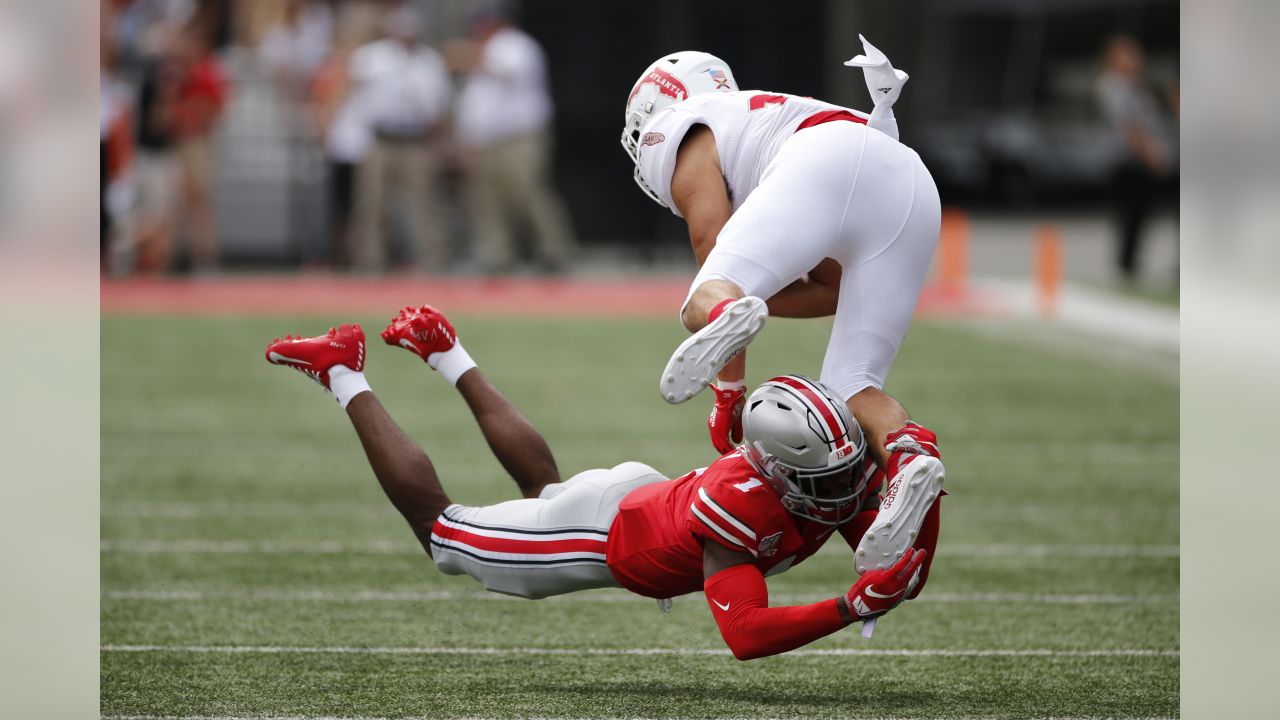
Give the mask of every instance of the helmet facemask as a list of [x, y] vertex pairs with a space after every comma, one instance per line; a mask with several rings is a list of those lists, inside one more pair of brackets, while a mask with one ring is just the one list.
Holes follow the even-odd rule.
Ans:
[[639, 165], [639, 151], [641, 136], [641, 128], [653, 113], [661, 93], [656, 85], [642, 82], [637, 87], [628, 103], [628, 111], [621, 141], [622, 146], [634, 163], [633, 178], [642, 191], [651, 199], [666, 208], [666, 205], [642, 178]]
[[695, 51], [681, 51], [664, 56], [650, 65], [634, 85], [626, 103], [624, 128], [621, 138], [621, 144], [636, 166], [632, 176], [645, 194], [663, 207], [667, 206], [642, 178], [639, 169], [639, 151], [641, 144], [641, 131], [652, 115], [673, 104], [703, 93], [736, 91], [737, 87], [731, 72], [724, 62], [707, 53]]

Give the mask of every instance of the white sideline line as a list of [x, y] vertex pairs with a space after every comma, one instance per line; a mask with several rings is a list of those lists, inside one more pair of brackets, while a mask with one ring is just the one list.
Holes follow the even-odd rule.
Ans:
[[944, 544], [939, 547], [939, 553], [949, 556], [978, 557], [1061, 557], [1094, 558], [1108, 557], [1175, 558], [1180, 557], [1180, 548], [1176, 545], [1089, 545], [1067, 546], [996, 544], [988, 545], [962, 544], [948, 545]]
[[[730, 650], [723, 648], [692, 649], [688, 648], [625, 648], [483, 647], [365, 647], [343, 646], [319, 647], [287, 646], [208, 646], [186, 645], [109, 645], [101, 646], [102, 653], [145, 653], [158, 652], [204, 654], [307, 654], [380, 655], [561, 656], [729, 656]], [[844, 656], [907, 657], [1179, 657], [1180, 650], [1127, 648], [1083, 650], [1021, 649], [880, 649], [835, 648], [831, 649], [797, 649], [778, 657]]]
[[[427, 716], [396, 717], [376, 716], [311, 716], [245, 715], [241, 716], [223, 715], [212, 716], [208, 715], [103, 715], [101, 720], [437, 720]], [[1032, 717], [1027, 720], [1113, 720], [1118, 717], [1127, 720], [1175, 720], [1167, 716], [1055, 716], [1038, 718]], [[655, 718], [635, 716], [613, 717], [521, 717], [525, 720], [679, 720], [679, 717], [666, 716]], [[716, 717], [714, 720], [810, 720], [810, 716], [796, 716], [763, 718], [754, 716], [748, 717]], [[879, 716], [863, 718], [859, 720], [933, 720], [934, 716], [928, 717]], [[988, 716], [948, 716], [950, 720], [999, 720], [1007, 716], [1001, 715]], [[493, 718], [473, 717], [463, 717], [456, 720], [502, 720]]]
[[159, 519], [188, 519], [204, 517], [266, 518], [296, 518], [303, 511], [310, 517], [318, 516], [369, 519], [399, 519], [399, 515], [389, 503], [366, 504], [325, 502], [321, 503], [291, 503], [275, 501], [247, 502], [231, 502], [219, 500], [203, 502], [116, 501], [102, 504], [101, 511], [102, 516]]
[[[102, 594], [107, 600], [194, 602], [220, 600], [242, 600], [304, 602], [403, 602], [470, 601], [527, 602], [521, 598], [481, 591], [402, 591], [398, 592], [356, 591], [349, 592], [264, 590], [230, 591], [171, 590], [109, 590]], [[1177, 593], [1124, 595], [1082, 594], [990, 593], [927, 593], [912, 602], [927, 603], [1101, 604], [1118, 605], [1130, 604], [1176, 602], [1179, 598]], [[604, 591], [598, 593], [584, 592], [548, 598], [542, 602], [652, 603], [651, 599], [629, 593]], [[820, 601], [829, 596], [818, 593], [772, 593], [771, 600], [780, 604], [794, 604]], [[700, 593], [687, 596], [688, 601], [701, 603], [703, 599]]]
[[[206, 715], [193, 716], [189, 715], [103, 715], [101, 720], [438, 720], [427, 716], [396, 717], [376, 716], [306, 716], [250, 715], [237, 716], [225, 715], [212, 716]], [[1175, 720], [1168, 716], [1054, 716], [1050, 717], [1031, 717], [1026, 720], [1114, 720], [1118, 718], [1126, 720]], [[521, 717], [525, 720], [679, 720], [679, 716], [666, 716], [655, 718], [635, 716], [613, 717], [586, 717], [582, 718], [560, 717]], [[811, 716], [796, 716], [763, 718], [754, 716], [748, 717], [716, 717], [714, 720], [810, 720]], [[937, 716], [923, 717], [880, 716], [860, 718], [860, 720], [932, 720]], [[948, 716], [949, 720], [999, 720], [1007, 717], [1003, 715], [987, 716]], [[463, 717], [456, 720], [501, 720], [492, 718], [474, 717]]]
[[[374, 541], [358, 543], [346, 543], [335, 541], [312, 541], [174, 540], [103, 539], [99, 551], [107, 553], [150, 554], [331, 554], [423, 555], [422, 547], [395, 541]], [[1072, 546], [995, 544], [989, 545], [965, 544], [943, 545], [939, 549], [939, 553], [948, 557], [1037, 557], [1110, 558], [1178, 558], [1180, 553], [1178, 545], [1084, 545]]]

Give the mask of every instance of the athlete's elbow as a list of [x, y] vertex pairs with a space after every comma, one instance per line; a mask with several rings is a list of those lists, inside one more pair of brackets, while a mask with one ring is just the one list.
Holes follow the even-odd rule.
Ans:
[[761, 646], [752, 644], [739, 644], [736, 646], [730, 646], [731, 652], [736, 660], [741, 661], [747, 661], [767, 657], [775, 653]]
[[758, 648], [739, 648], [735, 649], [731, 648], [732, 653], [736, 660], [741, 661], [747, 661], [757, 659], [768, 656], [770, 654]]
[[762, 644], [752, 641], [749, 636], [741, 635], [732, 636], [725, 634], [723, 638], [731, 653], [736, 660], [745, 661], [761, 658], [772, 654]]

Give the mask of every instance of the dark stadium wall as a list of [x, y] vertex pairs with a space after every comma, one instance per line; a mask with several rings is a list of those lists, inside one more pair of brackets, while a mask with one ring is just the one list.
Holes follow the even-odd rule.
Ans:
[[[782, 91], [870, 109], [862, 76], [841, 64], [859, 51], [858, 33], [865, 34], [913, 77], [897, 108], [903, 141], [918, 149], [933, 169], [932, 156], [981, 135], [1002, 119], [1014, 117], [1041, 128], [1064, 116], [1087, 127], [1097, 121], [1087, 81], [1100, 46], [1113, 32], [1131, 33], [1145, 45], [1152, 67], [1176, 76], [1179, 26], [1176, 0], [908, 0], [886, 3], [822, 0], [780, 4], [774, 0], [658, 0], [642, 4], [599, 3], [574, 0], [535, 0], [512, 6], [515, 19], [545, 46], [557, 113], [555, 161], [558, 181], [574, 215], [578, 235], [585, 244], [620, 244], [641, 258], [689, 252], [683, 224], [634, 188], [631, 164], [619, 145], [625, 96], [643, 69], [664, 52], [694, 48], [717, 54], [730, 64], [741, 87]], [[1060, 201], [1065, 196], [1048, 193], [1007, 196], [1000, 176], [980, 173], [968, 184], [950, 176], [939, 160], [935, 175], [947, 201], [1012, 206]], [[1100, 201], [1085, 172], [1070, 189], [1087, 202]], [[962, 149], [988, 170], [987, 148], [976, 142]], [[1026, 168], [1032, 179], [1044, 169]]]

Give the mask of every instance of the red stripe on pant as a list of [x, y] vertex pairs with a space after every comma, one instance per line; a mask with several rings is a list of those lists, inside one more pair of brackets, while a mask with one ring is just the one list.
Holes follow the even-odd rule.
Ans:
[[433, 529], [433, 533], [443, 539], [459, 542], [484, 551], [523, 554], [550, 554], [582, 552], [605, 554], [606, 541], [602, 539], [557, 539], [554, 535], [545, 540], [528, 540], [491, 537], [447, 526], [437, 521]]
[[834, 121], [848, 121], [866, 125], [868, 121], [855, 115], [846, 110], [830, 110], [820, 112], [807, 118], [797, 127], [797, 131], [811, 127]]

